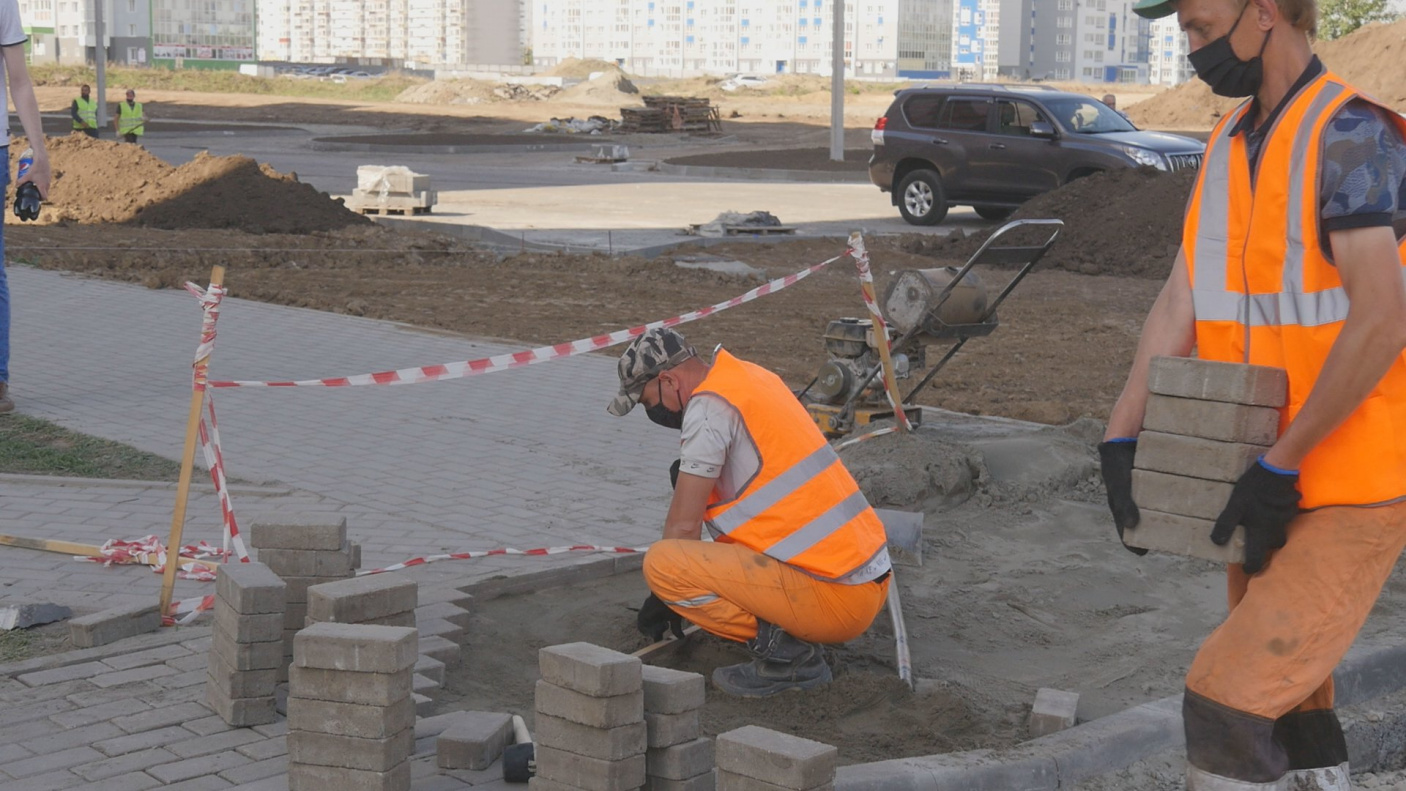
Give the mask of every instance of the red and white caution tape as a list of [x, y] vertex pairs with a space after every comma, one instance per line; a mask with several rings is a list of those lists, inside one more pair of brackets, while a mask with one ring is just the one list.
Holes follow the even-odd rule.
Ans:
[[[167, 559], [167, 551], [162, 541], [153, 534], [134, 540], [111, 539], [98, 548], [98, 556], [79, 556], [74, 559], [100, 563], [105, 566], [120, 565], [150, 565], [155, 573], [162, 573]], [[218, 562], [228, 559], [229, 551], [202, 542], [181, 546], [180, 556], [181, 560]], [[204, 563], [179, 563], [177, 578], [201, 581], [214, 581], [216, 572]]]
[[223, 526], [223, 548], [228, 554], [232, 543], [235, 556], [242, 562], [249, 562], [249, 554], [238, 527], [228, 489], [219, 437], [218, 425], [213, 404], [213, 394], [206, 394], [206, 402], [209, 419], [209, 424], [202, 418], [198, 425], [200, 445], [221, 507]]
[[199, 598], [175, 601], [171, 603], [168, 613], [163, 614], [163, 626], [187, 625], [195, 621], [201, 613], [213, 610], [216, 595], [210, 594]]
[[872, 439], [876, 437], [893, 433], [899, 430], [894, 426], [889, 426], [843, 441], [835, 446], [835, 450], [841, 450]]
[[350, 376], [294, 381], [210, 381], [208, 386], [216, 388], [247, 387], [335, 387], [414, 384], [455, 379], [562, 359], [610, 347], [633, 339], [652, 329], [675, 326], [703, 318], [787, 288], [839, 259], [841, 255], [787, 276], [773, 280], [734, 298], [689, 313], [607, 334], [479, 359]]
[[419, 557], [378, 569], [364, 570], [358, 571], [358, 576], [383, 573], [446, 560], [464, 560], [495, 556], [546, 556], [577, 552], [590, 552], [624, 554], [640, 553], [646, 551], [647, 547], [637, 548], [590, 545], [573, 545], [525, 550], [509, 548], [441, 554]]
[[[872, 296], [874, 287], [867, 249], [862, 236], [859, 232], [853, 232], [849, 239], [849, 254], [855, 261], [863, 287], [861, 291], [873, 323], [873, 333], [876, 341], [889, 345], [889, 339], [886, 322], [876, 302]], [[889, 391], [887, 385], [889, 380], [885, 377], [885, 390], [888, 402], [893, 410], [896, 421], [904, 431], [910, 431], [912, 427], [896, 393]]]
[[213, 352], [216, 336], [216, 325], [219, 315], [221, 302], [226, 292], [222, 286], [213, 283], [203, 289], [193, 282], [187, 282], [184, 288], [200, 301], [203, 312], [201, 340], [198, 346], [193, 364], [193, 389], [199, 391], [205, 389], [208, 376], [209, 359]]

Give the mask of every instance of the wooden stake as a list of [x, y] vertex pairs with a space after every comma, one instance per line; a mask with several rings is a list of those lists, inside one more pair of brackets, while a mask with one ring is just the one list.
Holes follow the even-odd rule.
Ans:
[[685, 639], [701, 629], [692, 624], [684, 628], [684, 639], [669, 637], [634, 651], [630, 656], [639, 657], [642, 661], [671, 650], [683, 643]]
[[875, 345], [879, 352], [883, 373], [885, 389], [895, 413], [894, 418], [900, 432], [907, 432], [912, 429], [904, 409], [903, 400], [898, 388], [896, 378], [891, 361], [888, 333], [885, 321], [878, 307], [872, 275], [869, 265], [867, 252], [860, 232], [856, 231], [850, 235], [850, 247], [859, 270], [862, 291], [871, 315]]
[[[203, 375], [197, 374], [201, 380], [194, 382], [189, 406], [181, 468], [169, 539], [167, 543], [167, 557], [163, 572], [163, 579], [159, 602], [160, 612], [164, 618], [168, 613], [172, 598], [176, 571], [181, 562], [179, 556], [193, 467], [199, 422], [205, 394]], [[222, 286], [225, 271], [225, 267], [217, 265], [211, 268], [210, 287]], [[209, 361], [209, 355], [195, 362], [196, 368], [203, 370]]]
[[[0, 534], [0, 545], [85, 557], [102, 558], [100, 546], [50, 539], [40, 539]], [[146, 565], [154, 566], [160, 563], [160, 559], [155, 553], [143, 553], [135, 556], [139, 562]], [[221, 564], [214, 561], [204, 560], [190, 560], [189, 562], [205, 566], [214, 570]]]

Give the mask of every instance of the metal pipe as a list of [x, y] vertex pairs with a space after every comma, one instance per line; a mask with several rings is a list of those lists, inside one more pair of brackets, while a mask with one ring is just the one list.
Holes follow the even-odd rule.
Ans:
[[895, 572], [891, 571], [887, 596], [887, 606], [891, 616], [895, 637], [897, 666], [900, 679], [912, 689], [914, 685], [912, 673], [911, 659], [905, 622], [902, 612], [897, 580]]
[[835, 161], [844, 161], [844, 53], [845, 31], [845, 0], [830, 0], [833, 11], [832, 54], [830, 160]]

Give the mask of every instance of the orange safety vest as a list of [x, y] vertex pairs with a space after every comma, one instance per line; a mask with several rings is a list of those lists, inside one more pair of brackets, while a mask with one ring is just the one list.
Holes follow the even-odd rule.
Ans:
[[[1223, 118], [1214, 130], [1186, 214], [1183, 243], [1191, 282], [1198, 354], [1204, 359], [1279, 367], [1288, 371], [1289, 401], [1281, 413], [1280, 432], [1288, 427], [1306, 401], [1347, 316], [1349, 301], [1336, 267], [1325, 256], [1321, 242], [1319, 195], [1323, 132], [1335, 113], [1350, 100], [1366, 98], [1329, 72], [1310, 83], [1287, 106], [1264, 141], [1255, 178], [1251, 178], [1244, 137], [1229, 134], [1250, 104]], [[1406, 496], [1406, 358], [1399, 357], [1360, 406], [1303, 459], [1300, 472], [1301, 508], [1379, 504]], [[1406, 122], [1389, 109], [1386, 113], [1406, 136]], [[1399, 246], [1400, 259], [1406, 267], [1406, 239]]]
[[705, 514], [705, 522], [717, 541], [737, 543], [798, 568], [819, 579], [847, 584], [871, 581], [890, 567], [884, 527], [853, 479], [797, 398], [778, 376], [758, 366], [739, 360], [720, 348], [710, 370], [695, 394], [706, 394], [723, 399], [738, 412], [759, 454], [760, 470], [732, 499], [724, 502], [714, 490]]

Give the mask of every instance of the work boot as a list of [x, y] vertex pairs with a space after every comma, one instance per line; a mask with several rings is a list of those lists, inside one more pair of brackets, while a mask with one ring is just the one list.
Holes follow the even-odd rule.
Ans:
[[9, 397], [8, 386], [6, 382], [0, 381], [0, 414], [7, 413], [13, 411], [15, 407], [13, 400]]
[[1289, 772], [1281, 781], [1284, 791], [1351, 791], [1351, 782], [1348, 764], [1345, 762], [1337, 766], [1295, 770]]
[[750, 662], [715, 669], [712, 676], [715, 686], [729, 694], [741, 697], [766, 697], [783, 691], [810, 689], [831, 681], [833, 676], [824, 658], [822, 646], [797, 639], [776, 626], [759, 620], [757, 636], [744, 644], [753, 658]]

